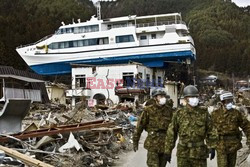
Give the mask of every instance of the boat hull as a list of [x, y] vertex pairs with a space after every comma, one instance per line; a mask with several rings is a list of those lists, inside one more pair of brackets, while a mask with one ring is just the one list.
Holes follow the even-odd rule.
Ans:
[[163, 67], [166, 65], [166, 61], [181, 62], [186, 61], [186, 59], [194, 60], [196, 59], [195, 50], [191, 42], [186, 44], [168, 44], [155, 46], [139, 47], [125, 48], [113, 49], [99, 50], [87, 52], [66, 52], [41, 54], [29, 55], [23, 55], [22, 57], [31, 68], [33, 70], [37, 73], [43, 75], [54, 75], [67, 74], [71, 73], [71, 64], [84, 64], [97, 65], [116, 64], [120, 64], [127, 63], [131, 61], [142, 63], [149, 67]]

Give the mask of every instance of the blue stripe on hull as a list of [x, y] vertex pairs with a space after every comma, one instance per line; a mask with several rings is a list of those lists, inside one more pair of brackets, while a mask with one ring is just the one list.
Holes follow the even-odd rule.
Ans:
[[185, 60], [186, 58], [190, 58], [191, 60], [195, 60], [195, 55], [190, 51], [181, 51], [179, 52], [171, 52], [163, 53], [147, 54], [130, 56], [114, 57], [103, 58], [93, 59], [84, 60], [72, 61], [62, 62], [43, 64], [31, 66], [32, 70], [33, 70], [37, 73], [43, 75], [56, 75], [67, 74], [71, 73], [71, 68], [70, 63], [81, 64], [101, 65], [110, 64], [117, 64], [128, 63], [129, 61], [133, 61], [141, 63], [149, 67], [164, 67], [164, 61], [173, 61], [180, 62], [181, 60]]

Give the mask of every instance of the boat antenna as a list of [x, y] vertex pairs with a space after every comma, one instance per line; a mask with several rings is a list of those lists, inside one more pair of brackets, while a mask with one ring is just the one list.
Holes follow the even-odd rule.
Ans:
[[99, 0], [96, 2], [97, 14], [97, 19], [100, 20], [101, 20], [101, 2], [106, 2], [110, 1], [110, 2], [114, 1], [114, 2], [117, 0]]
[[189, 29], [190, 25], [192, 21], [192, 19], [190, 19], [187, 27], [189, 31]]

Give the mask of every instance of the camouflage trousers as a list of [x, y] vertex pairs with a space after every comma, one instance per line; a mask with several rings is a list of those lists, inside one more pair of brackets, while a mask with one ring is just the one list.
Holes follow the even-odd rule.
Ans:
[[148, 151], [147, 156], [147, 166], [150, 167], [165, 167], [167, 163], [166, 157], [165, 157], [163, 153], [160, 153]]
[[236, 163], [237, 152], [231, 153], [226, 153], [218, 152], [217, 150], [217, 163], [218, 167], [235, 167]]
[[177, 166], [180, 167], [207, 167], [207, 160], [205, 159], [197, 159], [189, 158], [177, 157]]

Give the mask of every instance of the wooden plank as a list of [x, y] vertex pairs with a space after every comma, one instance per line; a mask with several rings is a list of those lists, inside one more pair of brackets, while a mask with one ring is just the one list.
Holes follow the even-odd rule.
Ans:
[[[78, 124], [73, 125], [61, 126], [54, 128], [46, 129], [42, 129], [33, 131], [25, 132], [15, 134], [11, 134], [9, 135], [19, 139], [26, 139], [30, 137], [37, 137], [50, 136], [61, 133], [61, 134], [66, 133], [79, 131], [90, 130], [95, 128], [106, 127], [114, 127], [116, 123], [112, 122], [104, 122], [102, 119], [101, 123], [95, 123], [99, 121], [96, 121]], [[7, 137], [0, 137], [0, 142], [5, 142], [9, 140]]]
[[27, 165], [35, 166], [36, 167], [53, 167], [53, 166], [38, 160], [30, 157], [30, 156], [23, 154], [15, 150], [5, 147], [1, 145], [0, 146], [0, 150], [4, 151], [5, 153], [6, 154], [21, 161]]

